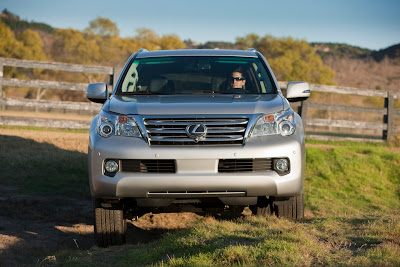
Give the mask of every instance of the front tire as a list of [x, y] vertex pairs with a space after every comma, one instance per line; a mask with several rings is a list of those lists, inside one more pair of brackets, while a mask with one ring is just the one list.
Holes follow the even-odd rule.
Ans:
[[250, 209], [251, 210], [253, 215], [260, 216], [270, 216], [272, 213], [272, 206], [269, 199], [267, 197], [263, 197], [258, 199], [258, 202], [256, 206], [251, 206]]
[[281, 217], [293, 219], [303, 219], [304, 217], [304, 206], [303, 195], [298, 195], [300, 196], [295, 196], [290, 198], [292, 204], [286, 205], [273, 205], [274, 212], [277, 217]]
[[93, 200], [94, 220], [94, 231], [95, 239], [97, 246], [102, 247], [106, 247], [125, 244], [126, 240], [126, 221], [124, 218], [122, 209], [104, 209], [98, 200]]

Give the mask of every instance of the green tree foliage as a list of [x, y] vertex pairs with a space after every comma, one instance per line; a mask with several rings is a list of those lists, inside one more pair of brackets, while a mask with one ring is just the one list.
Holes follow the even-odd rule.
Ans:
[[295, 40], [289, 37], [287, 38], [276, 38], [270, 35], [260, 37], [256, 34], [249, 34], [244, 37], [238, 37], [236, 43], [240, 48], [245, 49], [251, 47], [255, 48], [259, 51], [266, 57], [278, 80], [290, 81], [293, 80], [303, 80], [311, 83], [326, 84], [333, 84], [334, 71], [327, 66], [324, 65], [319, 55], [315, 53], [315, 49], [303, 40]]

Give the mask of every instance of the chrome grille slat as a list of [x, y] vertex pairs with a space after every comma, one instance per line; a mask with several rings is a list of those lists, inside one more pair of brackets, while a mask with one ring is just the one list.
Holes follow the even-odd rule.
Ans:
[[[171, 136], [153, 136], [152, 139], [152, 141], [156, 141], [173, 142], [191, 142], [195, 143], [195, 140], [191, 138], [188, 137], [186, 138], [178, 136], [175, 137]], [[201, 139], [201, 141], [205, 142], [209, 142], [228, 141], [239, 141], [243, 139], [243, 137], [239, 136], [233, 137], [235, 136], [230, 136], [232, 137], [223, 137], [207, 138]]]
[[[155, 134], [185, 134], [185, 129], [181, 129], [175, 128], [176, 129], [166, 128], [154, 128], [156, 129], [151, 128], [147, 130], [148, 133]], [[246, 129], [242, 127], [229, 127], [223, 128], [209, 127], [207, 131], [209, 133], [225, 133], [240, 132], [244, 132]]]
[[[217, 117], [213, 116], [207, 117], [168, 117], [162, 118], [152, 116], [154, 117], [144, 117], [143, 121], [150, 145], [198, 145], [233, 144], [243, 144], [244, 137], [249, 119], [246, 117]], [[207, 129], [206, 135], [196, 140], [192, 137], [189, 137], [185, 130], [191, 124], [203, 124]]]
[[160, 121], [146, 120], [144, 125], [162, 126], [166, 126], [183, 125], [187, 125], [191, 123], [203, 123], [209, 125], [232, 125], [243, 124], [247, 124], [247, 120], [234, 120], [228, 121], [230, 120], [224, 121], [223, 120], [217, 121], [197, 121], [193, 120], [187, 121], [172, 121], [174, 120], [168, 121]]

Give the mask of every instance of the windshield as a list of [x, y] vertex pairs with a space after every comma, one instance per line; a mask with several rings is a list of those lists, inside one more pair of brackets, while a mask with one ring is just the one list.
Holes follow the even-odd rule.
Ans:
[[206, 57], [202, 56], [184, 57], [171, 57], [145, 58], [135, 59], [127, 71], [123, 80], [118, 89], [117, 94], [121, 95], [132, 94], [266, 94], [277, 93], [271, 78], [266, 69], [258, 58], [228, 57]]

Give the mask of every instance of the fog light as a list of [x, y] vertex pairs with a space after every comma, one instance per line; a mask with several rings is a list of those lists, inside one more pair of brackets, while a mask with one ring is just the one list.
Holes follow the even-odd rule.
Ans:
[[286, 159], [278, 159], [277, 161], [276, 159], [275, 166], [276, 170], [280, 171], [281, 172], [287, 172], [289, 168], [288, 160]]
[[110, 173], [113, 173], [117, 171], [118, 169], [118, 163], [116, 161], [112, 160], [108, 160], [105, 164], [105, 170]]

